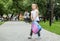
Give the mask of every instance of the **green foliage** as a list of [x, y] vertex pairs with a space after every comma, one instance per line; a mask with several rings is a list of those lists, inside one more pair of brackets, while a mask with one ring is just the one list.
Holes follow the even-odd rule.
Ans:
[[[56, 0], [56, 4], [54, 10], [54, 14], [60, 17], [60, 4], [60, 0]], [[59, 5], [57, 4], [58, 2], [59, 4]]]
[[[20, 11], [24, 11], [23, 12], [27, 9], [29, 11], [31, 11], [31, 4], [33, 3], [37, 3], [39, 7], [40, 13], [41, 14], [45, 15], [46, 13], [46, 8], [47, 2], [50, 0], [0, 0], [0, 14], [7, 14], [11, 13], [12, 15], [12, 13], [17, 14], [15, 13], [20, 13]], [[60, 2], [60, 0], [55, 0], [58, 2]], [[59, 6], [58, 5], [58, 7], [59, 7]]]
[[4, 11], [3, 14], [7, 14], [12, 11], [10, 10], [12, 3], [12, 0], [0, 0], [0, 4], [4, 6], [1, 6], [5, 8], [1, 9]]
[[1, 25], [5, 22], [0, 22], [0, 26]]
[[60, 5], [57, 6], [56, 4], [54, 11], [54, 14], [58, 16], [60, 16]]
[[0, 4], [0, 14], [2, 15], [4, 12], [4, 8], [3, 4]]
[[53, 26], [49, 26], [49, 22], [47, 21], [48, 22], [43, 23], [45, 22], [40, 22], [40, 25], [45, 29], [52, 32], [60, 35], [60, 21], [56, 21], [51, 25]]
[[[41, 12], [45, 11], [46, 6], [45, 8], [46, 2], [46, 0], [34, 0], [36, 1], [32, 0], [0, 0], [0, 1], [4, 7], [4, 8], [6, 14], [11, 13], [17, 13], [21, 11], [25, 11], [23, 10], [28, 9], [29, 12], [31, 9], [31, 4], [35, 2], [36, 3], [39, 5], [39, 9]], [[44, 9], [41, 9], [42, 8]]]

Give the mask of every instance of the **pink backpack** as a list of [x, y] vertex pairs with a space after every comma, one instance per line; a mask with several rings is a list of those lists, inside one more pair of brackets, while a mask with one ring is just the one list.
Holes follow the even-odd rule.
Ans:
[[35, 34], [37, 34], [38, 30], [39, 32], [38, 26], [34, 23], [32, 23], [32, 32]]

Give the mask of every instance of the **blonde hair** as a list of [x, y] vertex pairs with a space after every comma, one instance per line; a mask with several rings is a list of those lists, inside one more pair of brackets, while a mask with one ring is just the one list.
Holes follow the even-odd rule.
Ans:
[[35, 5], [37, 10], [38, 10], [38, 5], [34, 3], [31, 5]]

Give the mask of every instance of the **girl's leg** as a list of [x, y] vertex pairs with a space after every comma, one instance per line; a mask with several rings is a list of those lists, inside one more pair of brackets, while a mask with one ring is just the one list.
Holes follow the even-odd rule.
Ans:
[[37, 34], [38, 34], [38, 37], [40, 37], [40, 29]]
[[[38, 34], [38, 37], [40, 37], [40, 31], [42, 30], [39, 30], [37, 34]], [[37, 21], [38, 23], [40, 22], [38, 21]]]
[[32, 36], [33, 33], [32, 30], [31, 28], [30, 36]]
[[31, 29], [30, 35], [31, 36], [27, 38], [30, 39], [32, 38], [32, 35], [33, 33]]

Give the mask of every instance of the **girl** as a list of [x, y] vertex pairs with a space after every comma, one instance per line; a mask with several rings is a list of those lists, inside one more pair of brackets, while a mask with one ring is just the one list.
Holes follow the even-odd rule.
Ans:
[[[31, 15], [31, 20], [34, 21], [38, 22], [39, 24], [39, 13], [37, 4], [32, 4], [32, 8]], [[32, 38], [32, 35], [33, 33], [31, 28], [30, 37], [27, 38], [30, 39]], [[37, 34], [38, 34], [38, 37], [40, 37], [40, 29]]]

